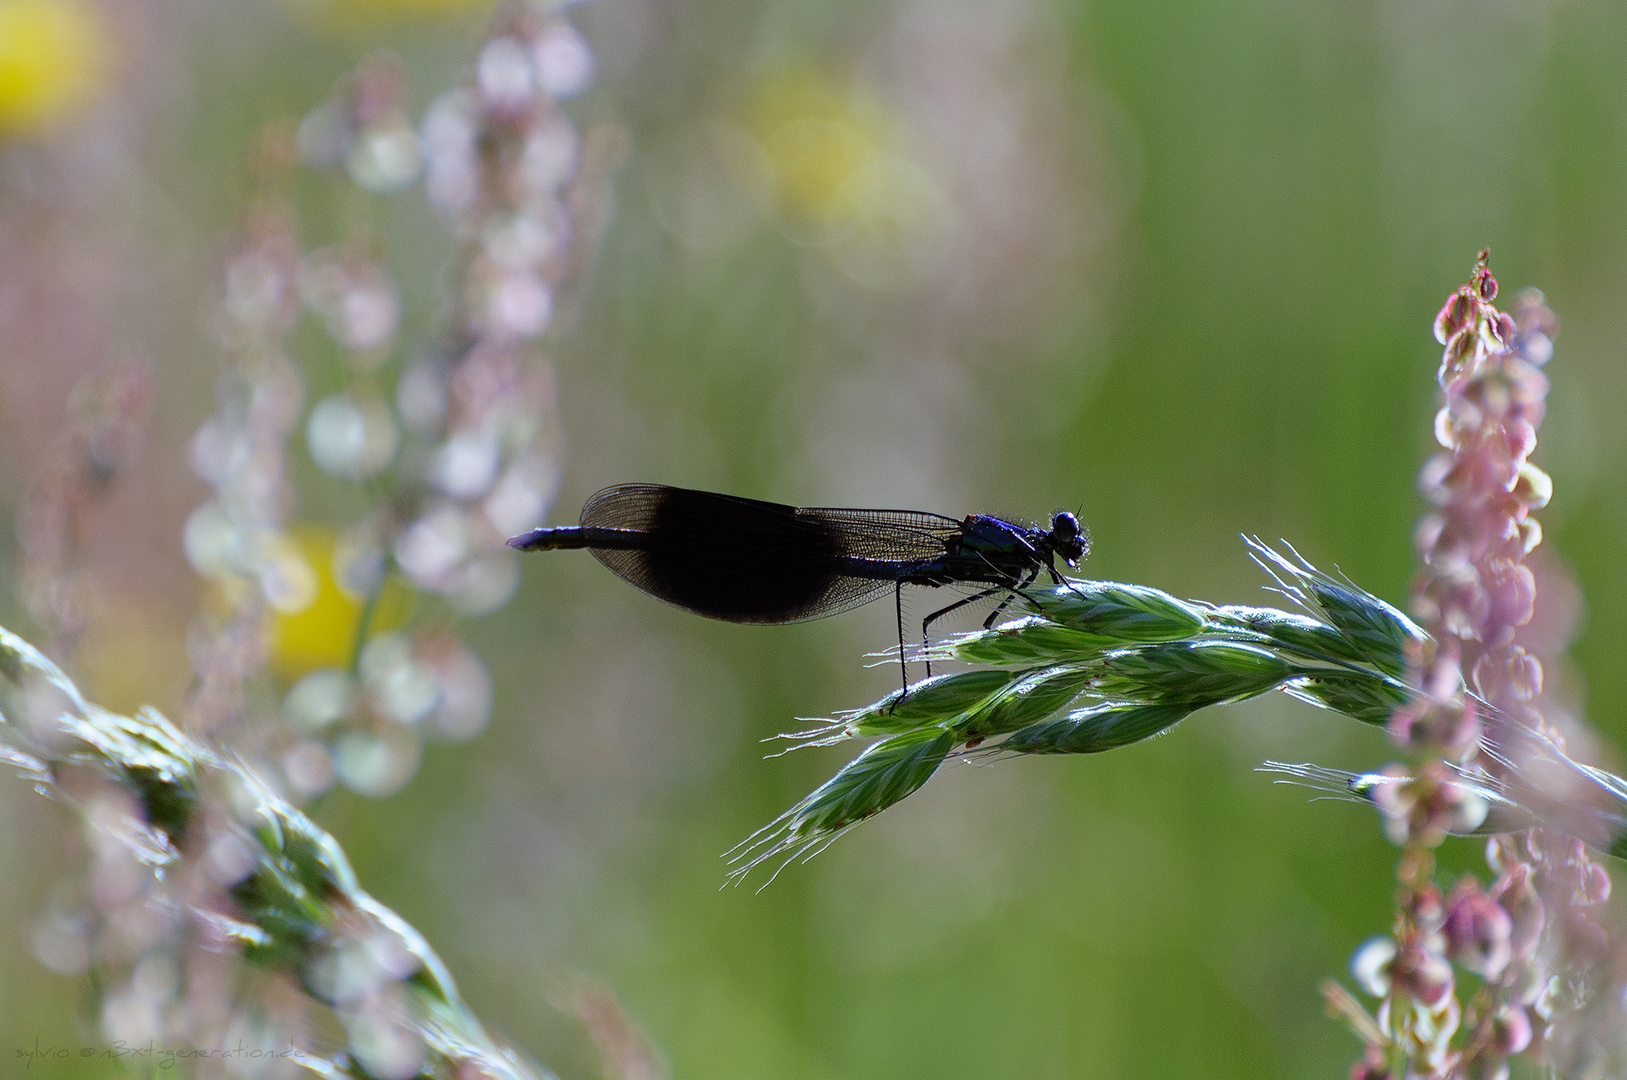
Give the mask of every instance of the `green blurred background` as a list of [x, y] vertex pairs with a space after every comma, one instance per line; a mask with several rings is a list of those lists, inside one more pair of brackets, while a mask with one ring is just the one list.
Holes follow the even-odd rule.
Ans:
[[[1627, 607], [1627, 423], [1618, 330], [1627, 330], [1627, 8], [1600, 0], [1395, 0], [1373, 3], [972, 0], [593, 0], [570, 10], [601, 64], [597, 86], [572, 115], [626, 129], [616, 211], [577, 314], [552, 340], [567, 455], [555, 523], [606, 483], [648, 479], [811, 505], [869, 505], [1027, 516], [1077, 509], [1096, 536], [1086, 573], [1218, 602], [1268, 602], [1238, 534], [1277, 538], [1397, 603], [1412, 573], [1417, 469], [1433, 448], [1434, 313], [1486, 246], [1504, 290], [1539, 285], [1562, 320], [1538, 461], [1555, 477], [1544, 548], [1574, 569], [1591, 613], [1551, 685], [1617, 745], [1627, 733], [1627, 671], [1607, 612]], [[722, 853], [830, 775], [847, 755], [817, 750], [764, 761], [761, 738], [884, 694], [897, 669], [863, 663], [894, 640], [890, 604], [798, 628], [760, 629], [699, 621], [630, 590], [583, 554], [530, 557], [517, 601], [463, 631], [497, 676], [494, 722], [474, 743], [431, 747], [408, 789], [382, 802], [336, 793], [317, 806], [373, 893], [427, 934], [481, 1017], [570, 1080], [598, 1068], [564, 1001], [581, 973], [607, 983], [682, 1078], [1343, 1076], [1359, 1046], [1323, 1013], [1315, 985], [1389, 921], [1395, 855], [1370, 813], [1274, 784], [1252, 770], [1266, 757], [1368, 769], [1392, 755], [1381, 734], [1284, 699], [1201, 713], [1164, 738], [1099, 757], [950, 766], [919, 793], [764, 890], [722, 890]], [[404, 57], [416, 110], [453, 81], [482, 40], [479, 5], [375, 3], [351, 10], [236, 2], [152, 5], [150, 26], [109, 37], [143, 139], [112, 166], [111, 195], [28, 251], [95, 296], [105, 327], [151, 347], [161, 390], [138, 497], [95, 543], [105, 559], [128, 559], [140, 662], [85, 677], [111, 704], [175, 706], [187, 681], [182, 636], [193, 587], [176, 536], [202, 489], [185, 471], [184, 442], [208, 410], [216, 363], [195, 329], [213, 251], [245, 206], [244, 162], [259, 125], [312, 108], [342, 71], [380, 46]], [[78, 1044], [85, 990], [29, 956], [33, 915], [74, 864], [65, 817], [18, 782], [0, 786], [0, 1075], [22, 1075], [12, 1044]], [[13, 304], [1, 348], [6, 506], [22, 497], [42, 453], [14, 418], [61, 408], [72, 378], [12, 358], [31, 313]], [[392, 201], [383, 224], [414, 328], [429, 325], [449, 240], [416, 193]], [[28, 185], [37, 136], [13, 137], [0, 217], [49, 213], [59, 195]], [[140, 273], [73, 271], [68, 243], [115, 248]], [[839, 189], [853, 161], [880, 162], [889, 185], [867, 202]], [[301, 516], [344, 523], [342, 497], [312, 483]], [[1455, 842], [1442, 861], [1474, 868], [1480, 845]], [[81, 1066], [35, 1064], [29, 1076], [90, 1076]], [[313, 234], [336, 212], [318, 197], [307, 208]], [[767, 150], [742, 161], [742, 131]]]

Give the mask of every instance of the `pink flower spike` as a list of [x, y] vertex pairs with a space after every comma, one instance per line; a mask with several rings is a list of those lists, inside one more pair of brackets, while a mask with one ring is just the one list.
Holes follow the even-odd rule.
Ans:
[[1443, 346], [1448, 344], [1449, 340], [1468, 324], [1474, 309], [1474, 294], [1465, 286], [1450, 297], [1437, 315], [1433, 327], [1435, 338]]
[[1444, 926], [1448, 955], [1469, 970], [1490, 981], [1496, 981], [1512, 957], [1513, 919], [1493, 898], [1482, 892], [1478, 881], [1468, 876], [1461, 879], [1450, 900]]
[[1521, 1053], [1530, 1045], [1533, 1032], [1529, 1017], [1525, 1009], [1514, 1005], [1505, 1005], [1491, 1018], [1491, 1046], [1495, 1052], [1505, 1057]]

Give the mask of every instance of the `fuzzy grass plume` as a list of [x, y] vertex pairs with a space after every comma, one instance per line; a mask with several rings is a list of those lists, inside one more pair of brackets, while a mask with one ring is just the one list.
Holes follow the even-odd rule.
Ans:
[[1080, 754], [1111, 750], [1161, 734], [1201, 708], [1238, 702], [1278, 691], [1370, 724], [1383, 725], [1414, 693], [1405, 679], [1409, 656], [1428, 636], [1400, 611], [1347, 580], [1321, 572], [1288, 547], [1287, 555], [1249, 538], [1250, 555], [1302, 611], [1185, 601], [1144, 585], [1078, 580], [1021, 593], [1030, 614], [991, 629], [955, 636], [925, 650], [928, 658], [984, 665], [923, 680], [867, 706], [784, 737], [798, 746], [825, 746], [858, 739], [878, 739], [834, 777], [732, 852], [734, 881], [765, 860], [811, 857], [847, 830], [917, 791], [954, 754]]
[[[447, 968], [416, 930], [361, 889], [345, 854], [334, 839], [271, 790], [245, 763], [207, 748], [150, 707], [127, 717], [90, 703], [58, 667], [27, 642], [0, 627], [0, 663], [9, 712], [54, 695], [54, 719], [22, 728], [0, 715], [0, 761], [83, 818], [100, 871], [116, 867], [133, 886], [123, 903], [167, 940], [184, 943], [185, 1005], [194, 1019], [188, 1054], [197, 1058], [230, 1057], [243, 1042], [265, 1051], [265, 1057], [326, 1077], [383, 1078], [477, 1076], [503, 1080], [543, 1080], [553, 1075], [492, 1039], [461, 999]], [[138, 979], [117, 1009], [135, 1012], [173, 1007], [153, 988]]]

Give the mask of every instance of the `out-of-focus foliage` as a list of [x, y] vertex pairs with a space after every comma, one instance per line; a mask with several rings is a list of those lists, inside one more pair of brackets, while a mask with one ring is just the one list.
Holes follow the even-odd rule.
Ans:
[[394, 23], [434, 20], [438, 17], [468, 13], [489, 13], [496, 5], [496, 0], [283, 0], [284, 8], [305, 26], [318, 33], [331, 34], [337, 32], [347, 36], [378, 32]]
[[[1590, 611], [1571, 656], [1546, 678], [1609, 739], [1627, 736], [1627, 677], [1611, 612], [1627, 608], [1627, 376], [1618, 335], [1627, 280], [1626, 9], [1603, 0], [1285, 5], [1278, 2], [595, 0], [568, 9], [597, 58], [596, 89], [570, 105], [576, 119], [619, 123], [626, 139], [614, 220], [579, 302], [555, 314], [564, 472], [554, 523], [605, 483], [648, 479], [814, 505], [906, 506], [946, 513], [1078, 511], [1096, 539], [1085, 573], [1224, 603], [1269, 604], [1236, 536], [1282, 537], [1395, 604], [1406, 597], [1439, 353], [1429, 322], [1484, 245], [1506, 290], [1537, 284], [1562, 322], [1538, 463], [1555, 479], [1541, 553], [1571, 564]], [[889, 690], [897, 667], [860, 665], [895, 638], [888, 604], [793, 629], [703, 622], [636, 594], [580, 552], [528, 555], [515, 602], [458, 630], [493, 672], [491, 725], [470, 743], [431, 745], [406, 790], [379, 801], [336, 790], [310, 809], [350, 852], [364, 886], [426, 933], [479, 1015], [572, 1080], [599, 1068], [564, 988], [578, 971], [604, 982], [679, 1074], [720, 1078], [1342, 1076], [1357, 1045], [1323, 1014], [1315, 989], [1391, 911], [1394, 854], [1366, 811], [1317, 803], [1252, 771], [1266, 757], [1366, 770], [1389, 755], [1382, 733], [1288, 701], [1207, 710], [1164, 737], [1100, 755], [946, 767], [915, 795], [763, 891], [720, 891], [724, 852], [836, 771], [840, 750], [761, 760], [760, 738]], [[305, 116], [360, 57], [384, 45], [400, 54], [413, 117], [450, 86], [480, 43], [482, 5], [334, 25], [295, 7], [234, 1], [143, 8], [149, 31], [121, 36], [118, 91], [87, 103], [88, 143], [0, 151], [0, 481], [9, 512], [38, 471], [73, 384], [116, 344], [154, 357], [158, 399], [149, 446], [85, 536], [94, 594], [142, 649], [97, 643], [96, 654], [184, 658], [197, 589], [178, 542], [200, 490], [185, 469], [185, 441], [215, 406], [216, 355], [196, 329], [211, 266], [247, 203], [243, 165], [266, 121]], [[33, 953], [80, 855], [53, 809], [16, 782], [0, 786], [0, 1046], [79, 1046], [77, 981], [43, 968]], [[404, 193], [366, 222], [401, 288], [403, 339], [423, 340], [453, 243], [420, 194]], [[292, 454], [298, 521], [343, 529], [351, 490], [321, 471], [301, 439]], [[87, 657], [79, 681], [122, 709], [139, 693], [174, 716], [186, 683], [167, 664], [120, 665], [114, 702]], [[313, 245], [345, 232], [357, 207], [308, 187]], [[318, 333], [288, 342], [312, 366], [309, 405], [343, 383]], [[1448, 840], [1443, 867], [1480, 865], [1478, 842]], [[40, 1058], [31, 1076], [103, 1076]], [[922, 593], [905, 599], [916, 619], [949, 600]], [[9, 595], [2, 623], [27, 626]]]

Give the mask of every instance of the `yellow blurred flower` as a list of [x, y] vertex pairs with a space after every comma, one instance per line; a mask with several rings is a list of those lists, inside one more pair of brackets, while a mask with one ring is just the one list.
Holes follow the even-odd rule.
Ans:
[[107, 54], [107, 36], [103, 23], [93, 11], [72, 0], [0, 0], [0, 133], [20, 134], [43, 130], [86, 101], [104, 80]]
[[[271, 665], [278, 676], [291, 680], [318, 668], [349, 666], [364, 612], [364, 601], [339, 585], [333, 570], [338, 534], [332, 529], [302, 524], [287, 531], [293, 554], [308, 571], [309, 588], [293, 590], [285, 603], [273, 603]], [[370, 623], [369, 634], [377, 634], [404, 624], [409, 594], [393, 577], [387, 581]]]
[[847, 86], [807, 63], [788, 65], [763, 79], [737, 126], [719, 125], [718, 149], [737, 185], [786, 231], [801, 241], [825, 246], [831, 258], [846, 275], [871, 288], [894, 288], [917, 280], [940, 262], [954, 209], [943, 187], [910, 153], [904, 124], [883, 103], [856, 86]]
[[858, 91], [843, 86], [807, 63], [788, 65], [768, 76], [754, 93], [743, 120], [759, 159], [755, 164], [762, 174], [754, 179], [758, 195], [765, 197], [771, 211], [792, 223], [823, 232], [840, 212], [841, 192], [887, 151], [896, 136], [881, 107]]

